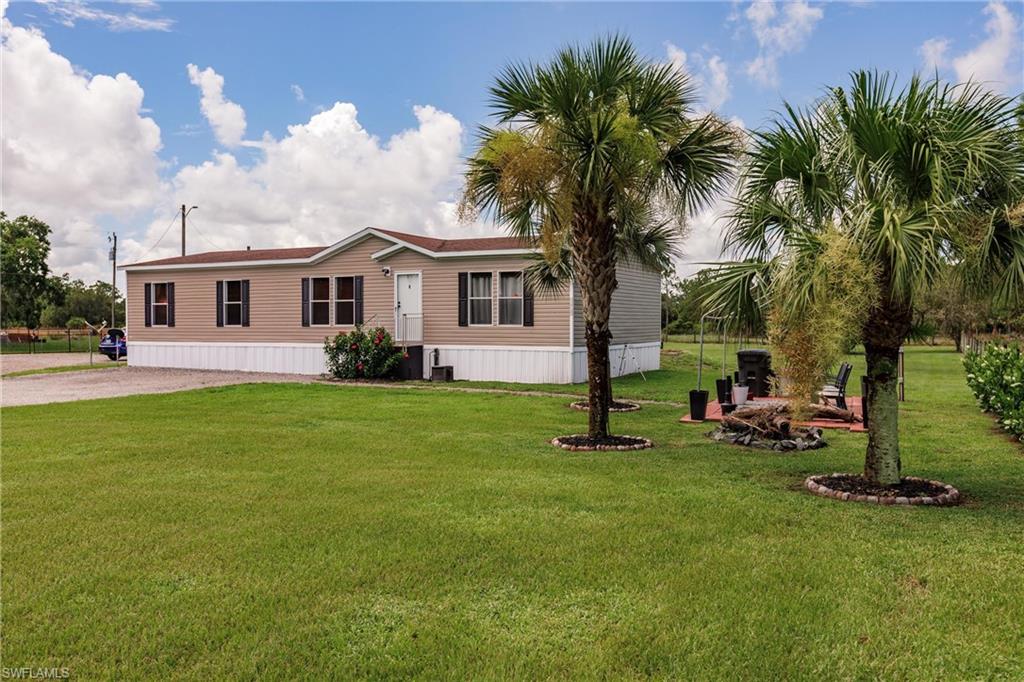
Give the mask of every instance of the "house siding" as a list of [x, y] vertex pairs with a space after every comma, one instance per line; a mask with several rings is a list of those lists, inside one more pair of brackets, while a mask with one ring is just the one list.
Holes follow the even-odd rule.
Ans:
[[[661, 335], [661, 279], [659, 274], [635, 264], [619, 262], [616, 274], [618, 285], [613, 293], [610, 320], [613, 346], [624, 344], [636, 345], [659, 342]], [[585, 347], [585, 326], [583, 321], [582, 300], [578, 283], [574, 282], [573, 303], [574, 324], [573, 329], [573, 347]]]
[[[376, 237], [370, 237], [315, 265], [277, 265], [128, 272], [128, 342], [281, 343], [321, 343], [325, 337], [353, 329], [342, 325], [302, 327], [301, 320], [301, 278], [306, 277], [364, 276], [364, 320], [367, 325], [382, 326], [394, 333], [394, 292], [396, 272], [421, 272], [424, 345], [558, 346], [568, 348], [569, 309], [568, 296], [535, 300], [534, 327], [496, 325], [458, 327], [458, 272], [496, 272], [521, 270], [527, 262], [519, 256], [479, 257], [437, 260], [412, 251], [402, 251], [380, 262], [372, 260], [371, 255], [393, 245]], [[216, 327], [216, 281], [248, 278], [250, 285], [250, 327]], [[146, 282], [175, 282], [175, 327], [145, 327], [143, 287]], [[497, 278], [495, 274], [493, 283], [493, 321], [497, 321]], [[391, 276], [385, 276], [381, 269], [384, 264], [391, 268]]]
[[[257, 342], [322, 342], [324, 338], [353, 328], [349, 326], [301, 326], [301, 278], [308, 277], [363, 275], [364, 279], [364, 318], [368, 323], [376, 315], [375, 324], [380, 324], [393, 331], [393, 281], [381, 273], [379, 264], [370, 258], [371, 254], [391, 244], [375, 237], [371, 237], [315, 265], [281, 265], [127, 272], [128, 306], [128, 341]], [[216, 327], [215, 281], [248, 279], [250, 283], [250, 327]], [[176, 327], [144, 327], [144, 314], [143, 287], [145, 282], [175, 282]]]
[[[568, 348], [570, 310], [567, 293], [554, 297], [534, 297], [534, 323], [533, 327], [497, 325], [498, 307], [497, 303], [498, 281], [497, 273], [520, 271], [528, 264], [523, 257], [513, 256], [459, 258], [435, 260], [407, 249], [382, 261], [395, 272], [422, 272], [422, 306], [424, 318], [424, 338], [426, 346], [443, 345], [550, 346]], [[492, 272], [492, 320], [495, 325], [459, 327], [458, 322], [458, 276], [460, 272]]]

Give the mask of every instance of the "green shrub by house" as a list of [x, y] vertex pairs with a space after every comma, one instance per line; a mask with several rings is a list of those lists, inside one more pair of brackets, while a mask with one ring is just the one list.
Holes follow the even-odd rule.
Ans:
[[1024, 441], [1024, 354], [1018, 344], [1008, 345], [991, 344], [979, 353], [970, 352], [965, 355], [964, 362], [967, 373], [967, 382], [977, 398], [983, 410], [995, 414], [1004, 428]]
[[361, 325], [357, 325], [354, 330], [346, 334], [340, 333], [332, 339], [326, 339], [324, 346], [328, 369], [332, 376], [343, 379], [368, 378], [383, 378], [389, 376], [397, 366], [401, 358], [401, 352], [395, 348], [390, 334], [381, 326], [366, 331]]

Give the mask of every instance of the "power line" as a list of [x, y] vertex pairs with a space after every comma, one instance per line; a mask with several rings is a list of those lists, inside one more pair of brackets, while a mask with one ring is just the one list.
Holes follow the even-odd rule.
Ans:
[[176, 221], [181, 211], [177, 211], [163, 232], [158, 240], [144, 253], [140, 257], [140, 259], [144, 258], [158, 246], [162, 240], [166, 235], [170, 228]]
[[219, 247], [212, 242], [199, 227], [193, 216], [190, 223], [194, 229], [195, 233], [199, 235], [207, 244], [215, 250], [223, 250], [223, 247]]

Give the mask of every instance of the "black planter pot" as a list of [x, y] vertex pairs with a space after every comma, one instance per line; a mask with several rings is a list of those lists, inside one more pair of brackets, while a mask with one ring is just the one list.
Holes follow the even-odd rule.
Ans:
[[708, 391], [704, 390], [691, 390], [689, 393], [690, 409], [690, 418], [695, 421], [704, 421], [706, 414]]
[[723, 414], [731, 414], [735, 410], [737, 406], [735, 404], [728, 402], [722, 402], [721, 405], [721, 409]]
[[716, 387], [717, 399], [720, 404], [728, 403], [731, 399], [732, 382], [732, 378], [716, 379]]

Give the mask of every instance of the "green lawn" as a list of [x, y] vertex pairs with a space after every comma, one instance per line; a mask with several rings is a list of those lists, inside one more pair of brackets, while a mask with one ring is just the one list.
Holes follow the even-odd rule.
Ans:
[[[806, 474], [859, 469], [865, 435], [830, 433], [831, 447], [811, 453], [771, 454], [712, 443], [702, 436], [708, 426], [678, 424], [681, 408], [657, 404], [612, 420], [619, 432], [649, 435], [658, 447], [642, 453], [565, 453], [545, 443], [552, 436], [581, 430], [585, 417], [557, 398], [326, 385], [259, 385], [3, 410], [3, 667], [68, 666], [74, 678], [517, 678], [624, 677], [759, 679], [1022, 679], [1024, 673], [1024, 453], [978, 412], [964, 384], [958, 356], [945, 349], [916, 349], [908, 355], [909, 396], [901, 419], [905, 471], [953, 482], [967, 495], [958, 508], [893, 508], [840, 503], [805, 494], [799, 486]], [[657, 391], [681, 401], [689, 388], [685, 355]], [[619, 394], [640, 397], [654, 384], [621, 381]]]
[[[700, 355], [699, 344], [675, 342], [665, 342], [662, 354], [661, 369], [640, 374], [633, 374], [613, 379], [613, 393], [617, 396], [637, 399], [688, 403], [688, 391], [697, 387], [697, 368]], [[529, 392], [544, 392], [586, 394], [588, 386], [584, 383], [572, 385], [556, 384], [523, 384], [488, 381], [461, 381], [454, 383], [455, 387], [497, 388]], [[709, 391], [710, 399], [715, 399], [715, 380], [722, 377], [722, 344], [706, 344], [703, 361], [702, 388]], [[848, 390], [850, 395], [860, 395], [859, 378], [865, 371], [864, 356], [855, 354], [846, 358], [854, 367]], [[725, 361], [730, 370], [736, 366], [737, 343], [727, 344]], [[908, 386], [912, 385], [914, 379], [908, 371]], [[748, 345], [743, 348], [757, 347]], [[431, 382], [420, 382], [427, 385]]]
[[[37, 343], [19, 342], [15, 343], [11, 342], [0, 344], [0, 354], [16, 354], [62, 352], [88, 352], [90, 348], [90, 341], [88, 336], [75, 336], [69, 342], [67, 338], [62, 336], [53, 336]], [[96, 352], [100, 337], [93, 337], [91, 342], [92, 350]]]

